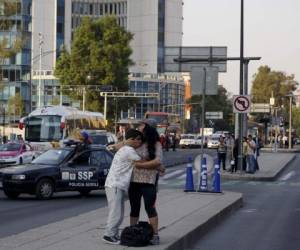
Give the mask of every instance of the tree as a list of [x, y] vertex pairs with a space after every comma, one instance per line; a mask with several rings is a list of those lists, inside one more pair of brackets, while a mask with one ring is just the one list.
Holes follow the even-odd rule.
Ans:
[[[223, 112], [223, 120], [213, 120], [214, 125], [212, 126], [217, 130], [232, 130], [234, 124], [232, 120], [232, 104], [230, 99], [229, 101], [227, 90], [222, 86], [218, 86], [218, 95], [212, 95], [206, 96], [205, 101], [205, 112]], [[197, 127], [201, 127], [201, 123], [199, 123], [201, 119], [201, 114], [202, 108], [201, 104], [202, 96], [200, 95], [193, 95], [186, 103], [192, 103], [192, 117], [194, 117], [194, 120], [199, 121]], [[205, 120], [205, 127], [211, 127], [212, 125], [209, 120]], [[188, 125], [190, 126], [189, 130], [191, 130], [191, 124]]]
[[16, 93], [15, 96], [11, 96], [8, 101], [8, 115], [12, 117], [21, 117], [23, 115], [24, 111], [24, 105], [23, 100], [20, 94], [21, 93]]
[[[103, 100], [100, 100], [99, 91], [95, 91], [95, 87], [90, 87], [91, 85], [96, 86], [111, 85], [114, 90], [123, 91], [128, 91], [128, 84], [129, 66], [134, 63], [129, 59], [132, 52], [129, 44], [134, 36], [118, 25], [115, 17], [109, 16], [94, 21], [90, 18], [83, 18], [81, 24], [75, 32], [73, 41], [71, 45], [71, 51], [69, 52], [64, 48], [57, 62], [54, 75], [59, 78], [61, 84], [64, 88], [64, 94], [68, 94], [72, 98], [82, 101], [82, 88], [76, 88], [76, 85], [86, 85], [86, 108], [95, 111], [102, 111]], [[112, 116], [114, 109], [113, 100], [108, 100], [112, 103], [109, 103], [108, 115]], [[69, 89], [64, 86], [71, 85]]]
[[294, 75], [287, 75], [286, 73], [279, 71], [272, 71], [270, 67], [266, 66], [260, 66], [258, 72], [254, 76], [254, 78], [251, 91], [253, 103], [269, 103], [272, 95], [275, 99], [275, 106], [279, 107], [284, 104], [287, 104], [284, 106], [288, 106], [288, 100], [286, 96], [296, 90], [298, 83], [294, 79]]
[[294, 109], [293, 107], [292, 114], [292, 129], [293, 127], [296, 131], [297, 136], [300, 136], [300, 109], [299, 107], [295, 107]]
[[50, 104], [51, 102], [51, 105], [59, 105], [60, 103], [60, 98], [59, 97], [55, 97], [51, 100]]

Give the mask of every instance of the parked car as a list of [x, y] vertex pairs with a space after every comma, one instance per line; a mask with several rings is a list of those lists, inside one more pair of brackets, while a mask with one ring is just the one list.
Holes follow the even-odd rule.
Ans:
[[112, 133], [111, 132], [103, 131], [88, 131], [89, 134], [91, 138], [92, 142], [92, 144], [99, 145], [103, 145], [105, 146], [117, 143], [118, 141], [117, 137]]
[[220, 136], [222, 135], [218, 134], [214, 134], [208, 139], [207, 148], [218, 148], [219, 144]]
[[[202, 143], [202, 136], [200, 136], [198, 135], [196, 139], [197, 140], [197, 144], [201, 147]], [[203, 140], [204, 146], [205, 149], [207, 147], [208, 139], [205, 135]]]
[[181, 138], [179, 143], [179, 147], [182, 148], [193, 148], [200, 147], [201, 145], [201, 144], [198, 139], [197, 141], [197, 136], [193, 134], [183, 134], [185, 135], [181, 135]]
[[36, 157], [32, 147], [27, 143], [19, 142], [11, 142], [4, 144], [0, 145], [0, 164], [1, 166], [6, 165], [13, 165], [30, 163]]
[[16, 198], [22, 193], [26, 193], [34, 195], [40, 199], [47, 199], [51, 198], [54, 192], [67, 191], [78, 191], [83, 195], [87, 195], [93, 190], [104, 189], [105, 180], [112, 162], [113, 156], [104, 146], [92, 146], [85, 147], [78, 153], [78, 146], [67, 146], [63, 148], [51, 149], [45, 152], [38, 157], [30, 164], [0, 169], [0, 187], [8, 198]]

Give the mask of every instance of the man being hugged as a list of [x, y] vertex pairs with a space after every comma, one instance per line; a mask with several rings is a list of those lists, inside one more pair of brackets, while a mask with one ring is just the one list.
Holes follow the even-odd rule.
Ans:
[[131, 178], [133, 167], [135, 162], [142, 158], [136, 153], [135, 149], [141, 146], [143, 134], [139, 131], [134, 129], [129, 129], [125, 135], [126, 141], [126, 145], [119, 149], [115, 155], [109, 172], [105, 184], [105, 190], [107, 198], [109, 211], [105, 233], [103, 237], [103, 241], [110, 244], [119, 244], [120, 242], [118, 231], [124, 217], [124, 212], [125, 194], [128, 190]]

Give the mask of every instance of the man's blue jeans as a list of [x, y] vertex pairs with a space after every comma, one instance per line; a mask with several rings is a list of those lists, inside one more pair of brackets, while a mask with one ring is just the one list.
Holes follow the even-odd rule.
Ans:
[[251, 173], [254, 173], [256, 169], [256, 165], [254, 155], [247, 155], [247, 161], [248, 167], [247, 171]]

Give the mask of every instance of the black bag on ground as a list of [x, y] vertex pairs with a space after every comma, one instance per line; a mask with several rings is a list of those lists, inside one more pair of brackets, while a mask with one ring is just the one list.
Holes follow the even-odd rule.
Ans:
[[149, 245], [151, 238], [152, 240], [153, 234], [153, 229], [151, 225], [147, 222], [140, 222], [136, 225], [129, 226], [124, 228], [121, 234], [121, 245], [127, 246], [140, 247], [146, 246]]

